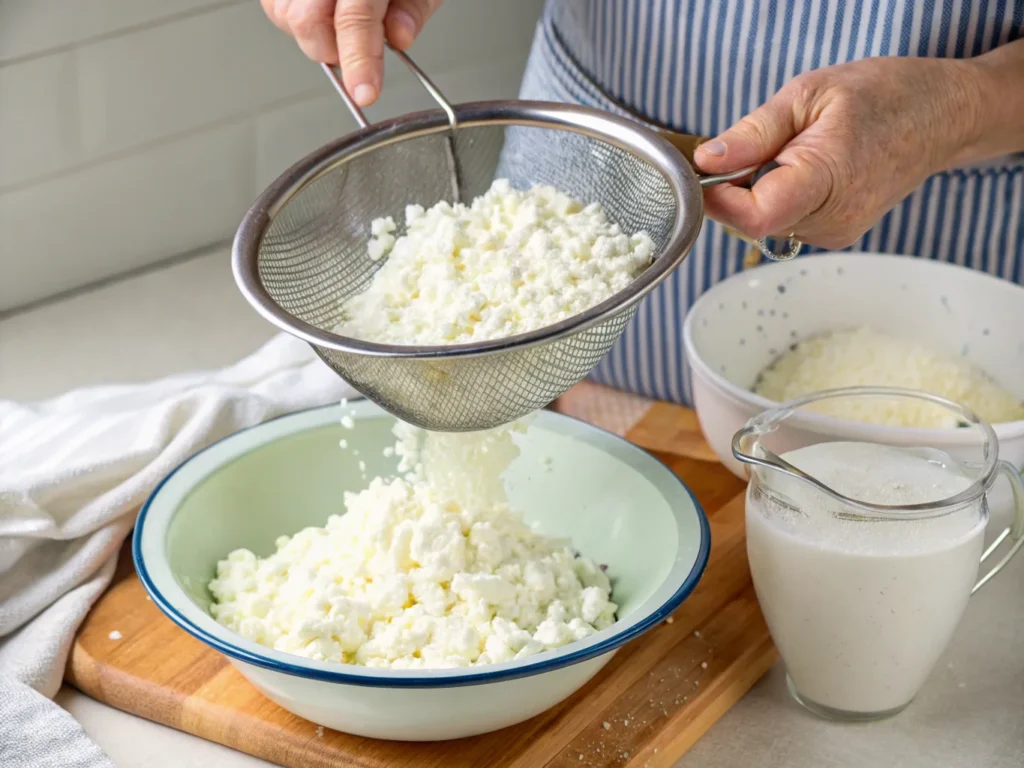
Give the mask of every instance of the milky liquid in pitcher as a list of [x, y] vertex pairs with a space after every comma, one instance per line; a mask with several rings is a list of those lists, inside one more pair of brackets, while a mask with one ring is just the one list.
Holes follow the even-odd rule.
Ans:
[[[921, 687], [946, 646], [963, 613], [979, 569], [986, 514], [981, 499], [935, 519], [870, 521], [841, 519], [837, 514], [857, 511], [794, 478], [773, 470], [758, 470], [766, 494], [753, 482], [747, 496], [747, 544], [751, 570], [761, 607], [794, 687], [802, 698], [819, 705], [849, 713], [885, 713], [905, 707]], [[847, 497], [878, 504], [905, 505], [945, 500], [965, 490], [972, 482], [952, 458], [933, 450], [925, 453], [867, 443], [831, 442], [817, 444], [784, 454], [784, 459]]]

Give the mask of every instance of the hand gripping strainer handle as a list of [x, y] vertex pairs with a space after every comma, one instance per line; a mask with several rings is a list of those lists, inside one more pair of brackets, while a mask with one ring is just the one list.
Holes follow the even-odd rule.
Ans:
[[[784, 251], [777, 253], [768, 246], [765, 238], [753, 239], [728, 227], [724, 227], [726, 232], [754, 245], [758, 249], [754, 252], [755, 258], [758, 253], [774, 261], [787, 261], [799, 254], [803, 244], [791, 234], [787, 237]], [[694, 154], [697, 147], [709, 139], [705, 137], [668, 130], [647, 121], [642, 121], [678, 148], [695, 169]], [[762, 166], [749, 166], [724, 174], [704, 175], [698, 173], [698, 179], [702, 187], [714, 186], [722, 183], [755, 178], [773, 167], [773, 162]]]
[[[460, 201], [461, 177], [454, 145], [454, 133], [458, 126], [458, 120], [454, 109], [439, 89], [424, 72], [405, 52], [389, 46], [390, 50], [402, 61], [441, 108], [447, 116], [451, 130], [446, 147], [453, 201]], [[322, 63], [321, 67], [361, 128], [368, 128], [370, 123], [361, 109], [346, 90], [339, 70], [332, 65]]]

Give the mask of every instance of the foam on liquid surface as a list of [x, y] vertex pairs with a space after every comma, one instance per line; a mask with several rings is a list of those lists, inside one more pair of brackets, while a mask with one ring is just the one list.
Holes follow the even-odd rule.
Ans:
[[[901, 520], [872, 522], [844, 519], [839, 514], [856, 514], [857, 510], [821, 492], [802, 481], [772, 470], [760, 471], [764, 486], [787, 503], [779, 504], [769, 496], [761, 495], [756, 506], [762, 517], [774, 527], [809, 544], [853, 553], [874, 554], [910, 554], [932, 551], [953, 545], [972, 533], [983, 522], [979, 502], [974, 502], [976, 513], [959, 512], [922, 520]], [[784, 453], [782, 458], [839, 493], [855, 500], [894, 507], [893, 514], [900, 515], [899, 507], [945, 500], [965, 491], [973, 482], [954, 459], [938, 451], [921, 451], [860, 442], [825, 442]]]

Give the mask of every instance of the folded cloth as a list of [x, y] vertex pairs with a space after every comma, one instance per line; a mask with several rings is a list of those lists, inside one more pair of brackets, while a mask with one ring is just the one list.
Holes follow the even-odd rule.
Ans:
[[[6, 768], [73, 765], [102, 766], [111, 765], [67, 714], [49, 700], [59, 689], [73, 635], [89, 609], [111, 581], [119, 548], [132, 527], [137, 509], [160, 480], [195, 451], [238, 430], [288, 412], [340, 400], [356, 393], [314, 355], [308, 344], [282, 334], [239, 363], [222, 370], [175, 376], [147, 384], [85, 388], [38, 404], [21, 404], [0, 400], [0, 722], [0, 764]], [[68, 758], [68, 742], [83, 741], [75, 762]]]

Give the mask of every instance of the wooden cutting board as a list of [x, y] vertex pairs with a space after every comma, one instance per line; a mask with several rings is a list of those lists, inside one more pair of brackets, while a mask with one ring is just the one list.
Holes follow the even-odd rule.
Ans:
[[117, 579], [83, 622], [71, 652], [66, 679], [84, 693], [115, 707], [291, 768], [457, 768], [463, 766], [525, 768], [548, 766], [670, 766], [759, 679], [777, 657], [756, 601], [746, 561], [741, 482], [717, 462], [700, 435], [695, 415], [686, 409], [617, 393], [583, 384], [560, 399], [557, 408], [623, 434], [662, 459], [687, 482], [709, 515], [713, 540], [709, 563], [700, 585], [668, 621], [625, 646], [591, 682], [569, 700], [523, 724], [479, 737], [439, 743], [404, 743], [377, 741], [326, 730], [284, 711], [258, 693], [223, 657], [176, 627], [148, 599], [131, 566], [129, 551], [123, 551]]

